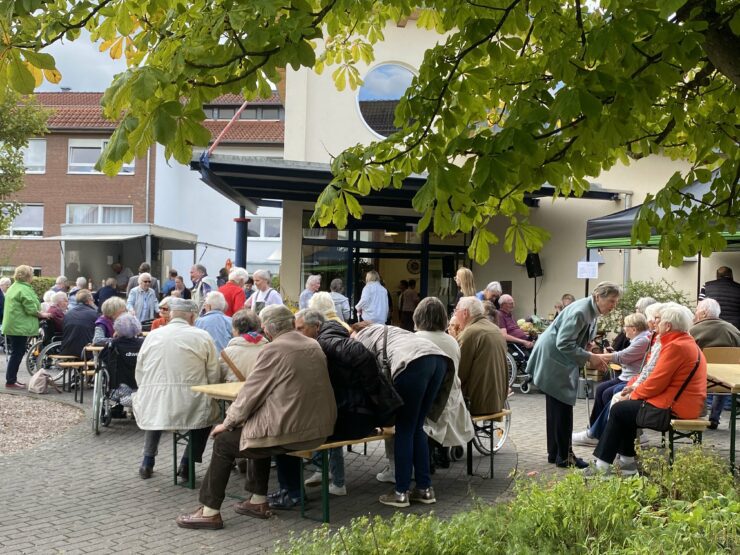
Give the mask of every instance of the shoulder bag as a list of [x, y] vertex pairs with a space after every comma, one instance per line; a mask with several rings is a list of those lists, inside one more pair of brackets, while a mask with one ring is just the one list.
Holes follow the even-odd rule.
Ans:
[[383, 344], [381, 364], [381, 371], [379, 375], [379, 380], [381, 383], [381, 390], [379, 402], [379, 427], [392, 427], [395, 423], [395, 418], [397, 410], [404, 404], [403, 400], [395, 388], [393, 382], [391, 368], [387, 354], [387, 346], [388, 326], [384, 326]]
[[694, 367], [674, 398], [671, 404], [668, 408], [659, 408], [651, 404], [646, 400], [643, 401], [639, 408], [636, 418], [636, 423], [639, 428], [643, 428], [652, 429], [661, 432], [667, 432], [670, 428], [670, 423], [672, 415], [671, 410], [673, 404], [681, 395], [694, 375], [700, 363], [700, 351], [697, 347], [697, 359]]

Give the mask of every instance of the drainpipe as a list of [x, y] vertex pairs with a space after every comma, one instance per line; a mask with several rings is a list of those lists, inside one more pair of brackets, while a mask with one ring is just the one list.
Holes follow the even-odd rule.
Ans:
[[[631, 278], [631, 249], [624, 249], [623, 270], [623, 286], [627, 285]], [[633, 193], [629, 192], [630, 193], [625, 193], [624, 208], [625, 210], [632, 207], [632, 199]]]
[[157, 148], [156, 147], [151, 147], [147, 150], [145, 186], [145, 216], [144, 223], [149, 224], [150, 222], [149, 212], [150, 210], [150, 178], [151, 148]]

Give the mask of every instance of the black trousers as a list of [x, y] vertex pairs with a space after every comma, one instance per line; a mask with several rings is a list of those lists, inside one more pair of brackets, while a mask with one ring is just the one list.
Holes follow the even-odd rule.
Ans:
[[245, 484], [245, 490], [257, 495], [267, 495], [268, 489], [271, 457], [276, 456], [278, 479], [281, 488], [287, 489], [291, 497], [300, 497], [300, 458], [284, 455], [293, 450], [283, 446], [257, 448], [239, 449], [241, 427], [230, 431], [221, 432], [214, 440], [211, 461], [200, 488], [199, 499], [202, 504], [210, 508], [219, 509], [222, 504], [235, 459], [240, 458], [247, 458], [247, 470]]
[[573, 428], [573, 406], [562, 402], [555, 398], [546, 394], [546, 418], [548, 461], [556, 463], [567, 461], [571, 448], [571, 439]]
[[618, 453], [625, 456], [635, 456], [635, 443], [637, 428], [636, 417], [642, 402], [641, 400], [626, 400], [617, 403], [611, 407], [607, 424], [605, 429], [594, 452], [595, 457], [612, 464]]

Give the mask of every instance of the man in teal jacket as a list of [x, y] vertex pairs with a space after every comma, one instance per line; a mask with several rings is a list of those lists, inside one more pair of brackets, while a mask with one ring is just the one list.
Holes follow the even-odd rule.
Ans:
[[28, 338], [39, 334], [39, 318], [49, 318], [48, 313], [40, 312], [40, 303], [38, 297], [30, 284], [33, 274], [33, 270], [30, 266], [22, 265], [15, 268], [14, 281], [6, 293], [3, 317], [3, 333], [7, 338], [8, 347], [11, 353], [6, 370], [6, 389], [24, 389], [25, 386], [17, 381], [17, 375], [20, 364], [25, 352]]

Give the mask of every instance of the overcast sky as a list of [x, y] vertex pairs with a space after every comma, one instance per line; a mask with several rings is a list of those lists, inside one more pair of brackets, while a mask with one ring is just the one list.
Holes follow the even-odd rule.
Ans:
[[59, 91], [63, 87], [67, 87], [76, 92], [93, 92], [104, 91], [111, 83], [115, 74], [125, 71], [126, 67], [124, 59], [112, 60], [107, 52], [99, 52], [99, 45], [91, 42], [87, 31], [83, 31], [80, 38], [72, 42], [58, 42], [44, 50], [55, 57], [57, 68], [62, 73], [62, 81], [58, 84], [52, 84], [46, 81], [36, 91]]

